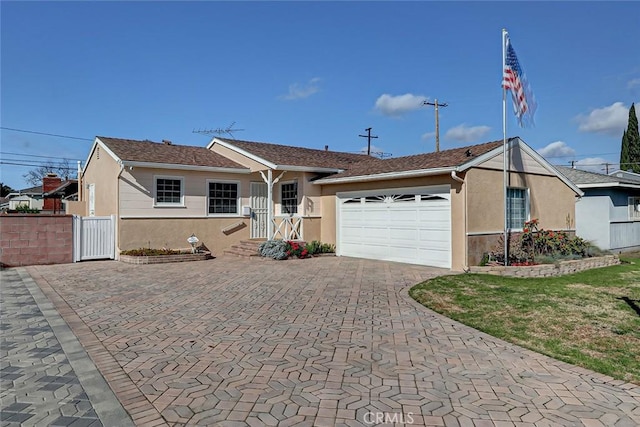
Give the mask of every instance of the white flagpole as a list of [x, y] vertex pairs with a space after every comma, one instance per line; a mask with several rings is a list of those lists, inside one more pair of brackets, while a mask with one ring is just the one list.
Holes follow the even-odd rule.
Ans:
[[[504, 265], [507, 266], [508, 262], [509, 249], [508, 236], [507, 201], [507, 186], [508, 182], [507, 175], [507, 169], [508, 165], [507, 160], [507, 130], [506, 107], [506, 89], [502, 83], [503, 89], [503, 165], [503, 185], [504, 207], [504, 228], [503, 232], [504, 250]], [[506, 42], [508, 35], [507, 30], [503, 28], [502, 31], [502, 72], [504, 77], [504, 73], [506, 61]]]

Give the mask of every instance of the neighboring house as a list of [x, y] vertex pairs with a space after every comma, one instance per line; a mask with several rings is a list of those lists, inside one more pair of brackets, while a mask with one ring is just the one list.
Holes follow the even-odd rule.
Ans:
[[42, 185], [19, 190], [15, 192], [7, 194], [8, 204], [8, 210], [14, 210], [21, 206], [25, 206], [31, 209], [37, 209], [41, 210], [43, 208], [42, 189]]
[[[66, 204], [70, 201], [78, 201], [78, 181], [75, 179], [71, 179], [63, 181], [59, 179], [47, 182], [47, 190], [43, 193], [44, 203], [43, 208], [54, 213], [63, 213], [66, 209]], [[49, 179], [58, 177], [48, 177]], [[46, 183], [47, 178], [43, 179]]]
[[[96, 137], [81, 176], [79, 211], [90, 216], [116, 215], [117, 220], [116, 242], [119, 250], [141, 247], [188, 248], [187, 238], [193, 234], [217, 255], [242, 239], [275, 238], [313, 240], [336, 244], [337, 254], [436, 266], [461, 270], [478, 263], [483, 255], [495, 245], [504, 227], [503, 141], [493, 142], [438, 152], [382, 160], [364, 155], [220, 138], [214, 138], [207, 148], [103, 137]], [[522, 230], [524, 221], [536, 217], [546, 229], [567, 229], [575, 214], [575, 197], [583, 193], [519, 138], [511, 138], [508, 144], [508, 222], [511, 230]]]
[[616, 171], [608, 175], [564, 167], [556, 168], [582, 190], [585, 194], [576, 204], [575, 226], [577, 235], [592, 242], [603, 250], [622, 251], [640, 248], [640, 175], [623, 171]]
[[65, 209], [65, 202], [69, 200], [77, 200], [78, 185], [76, 179], [62, 180], [56, 173], [49, 173], [42, 178], [43, 185], [23, 189], [13, 193], [8, 194], [6, 203], [8, 210], [15, 210], [20, 206], [26, 206], [31, 209], [37, 209], [45, 213], [64, 213]]

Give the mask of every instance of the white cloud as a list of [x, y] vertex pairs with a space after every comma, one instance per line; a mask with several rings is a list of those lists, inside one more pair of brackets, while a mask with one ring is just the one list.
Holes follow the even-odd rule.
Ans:
[[[601, 173], [606, 173], [606, 166], [607, 160], [602, 158], [596, 157], [592, 158], [586, 158], [576, 161], [574, 165], [578, 169], [592, 172]], [[609, 164], [611, 165], [609, 169], [614, 170], [613, 165]]]
[[433, 139], [435, 139], [435, 132], [427, 132], [422, 135], [421, 138], [423, 141], [427, 141]]
[[489, 126], [472, 126], [470, 127], [463, 123], [448, 130], [445, 135], [446, 139], [454, 140], [462, 142], [472, 142], [476, 141], [489, 133], [491, 129]]
[[320, 90], [318, 85], [321, 79], [316, 77], [312, 79], [306, 84], [294, 83], [289, 86], [289, 90], [287, 94], [280, 96], [281, 99], [288, 100], [294, 100], [303, 99], [308, 97], [316, 93]]
[[578, 115], [576, 118], [579, 123], [579, 131], [605, 133], [615, 136], [621, 136], [628, 123], [629, 108], [625, 106], [622, 102], [616, 102], [609, 106], [592, 110], [588, 115]]
[[567, 157], [573, 156], [577, 153], [573, 148], [569, 147], [565, 142], [561, 141], [557, 141], [549, 144], [541, 149], [537, 150], [540, 155], [548, 159], [550, 158]]
[[408, 112], [419, 109], [428, 98], [420, 95], [415, 95], [409, 93], [402, 95], [394, 96], [387, 94], [383, 94], [376, 100], [375, 109], [387, 116], [396, 117], [400, 116]]

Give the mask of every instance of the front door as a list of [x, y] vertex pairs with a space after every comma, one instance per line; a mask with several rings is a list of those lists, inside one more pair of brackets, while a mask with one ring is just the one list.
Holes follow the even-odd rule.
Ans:
[[251, 200], [251, 238], [267, 238], [268, 202], [267, 204], [268, 197], [268, 189], [266, 183], [256, 182], [251, 182], [251, 190], [250, 194]]

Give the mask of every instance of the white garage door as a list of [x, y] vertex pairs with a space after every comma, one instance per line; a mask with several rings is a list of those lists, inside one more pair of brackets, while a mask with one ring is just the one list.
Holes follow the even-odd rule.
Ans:
[[354, 193], [338, 193], [338, 222], [337, 251], [339, 255], [401, 262], [448, 268], [451, 268], [451, 210], [449, 186], [428, 187], [373, 191]]

